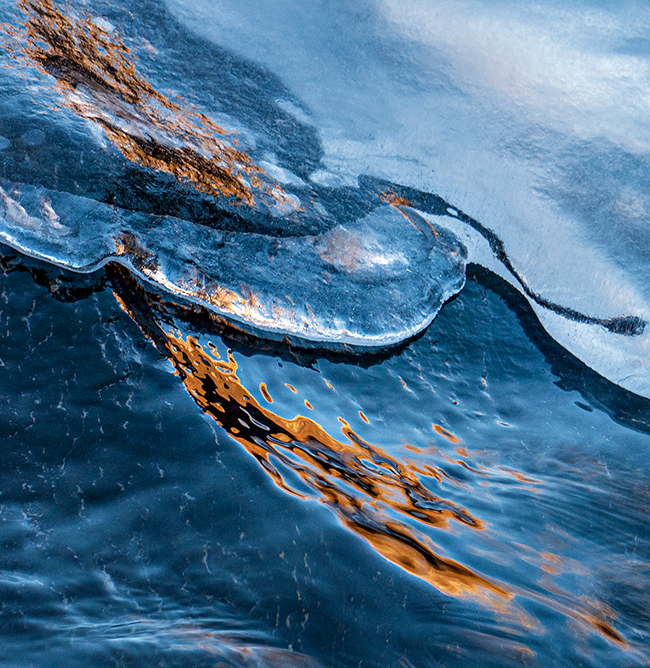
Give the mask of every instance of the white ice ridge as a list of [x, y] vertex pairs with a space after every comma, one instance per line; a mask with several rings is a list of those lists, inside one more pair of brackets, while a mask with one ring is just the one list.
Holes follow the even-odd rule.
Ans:
[[[609, 320], [611, 328], [607, 329], [607, 320], [600, 324], [572, 319], [546, 307], [524, 293], [543, 327], [561, 345], [592, 369], [616, 384], [637, 394], [650, 398], [650, 326], [650, 311], [630, 285], [626, 286], [625, 276], [612, 276], [611, 268], [595, 253], [591, 263], [582, 267], [589, 272], [588, 290], [600, 290], [602, 295], [601, 308], [592, 312], [603, 312], [602, 303], [612, 313], [617, 313], [616, 309], [629, 309]], [[512, 273], [498, 260], [485, 237], [468, 225], [454, 218], [423, 214], [434, 225], [441, 221], [458, 236], [468, 250], [468, 262], [474, 262], [492, 271], [522, 292], [522, 285]], [[638, 329], [631, 335], [625, 335], [623, 329], [616, 331], [616, 322], [623, 324], [626, 320], [632, 322], [631, 330]], [[636, 315], [626, 318], [630, 310]]]
[[0, 240], [27, 255], [79, 272], [92, 272], [113, 259], [150, 282], [179, 297], [198, 303], [213, 311], [257, 330], [319, 342], [367, 347], [393, 345], [416, 334], [429, 325], [445, 301], [464, 287], [466, 251], [454, 234], [437, 224], [433, 226], [411, 209], [384, 204], [364, 217], [313, 236], [277, 237], [251, 233], [225, 232], [172, 217], [147, 215], [113, 207], [87, 198], [28, 185], [2, 181], [0, 191]]

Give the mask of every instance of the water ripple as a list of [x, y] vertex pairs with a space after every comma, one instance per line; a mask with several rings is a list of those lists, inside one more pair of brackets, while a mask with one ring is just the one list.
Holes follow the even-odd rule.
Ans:
[[549, 483], [509, 467], [481, 465], [452, 432], [434, 423], [433, 430], [455, 447], [455, 457], [433, 447], [422, 449], [412, 445], [405, 449], [418, 455], [415, 459], [399, 458], [361, 438], [342, 417], [338, 417], [344, 439], [335, 438], [311, 418], [300, 415], [287, 420], [258, 402], [238, 378], [238, 365], [230, 351], [224, 360], [214, 346], [203, 346], [195, 336], [182, 334], [178, 320], [171, 320], [162, 300], [146, 296], [128, 275], [117, 270], [114, 279], [123, 306], [170, 361], [194, 401], [256, 459], [267, 474], [284, 491], [303, 499], [316, 498], [333, 510], [346, 527], [369, 544], [378, 554], [449, 597], [474, 600], [494, 612], [506, 628], [543, 634], [543, 624], [529, 611], [539, 603], [595, 631], [606, 639], [622, 647], [629, 646], [621, 631], [616, 628], [614, 611], [597, 602], [578, 598], [552, 582], [524, 585], [483, 574], [447, 556], [435, 540], [437, 532], [486, 534], [481, 542], [463, 534], [469, 545], [488, 545], [488, 559], [498, 563], [500, 550], [509, 550], [508, 562], [515, 558], [535, 564], [546, 577], [557, 575], [558, 581], [576, 566], [550, 552], [541, 553], [529, 546], [513, 544], [506, 548], [489, 530], [489, 524], [446, 496], [455, 488], [466, 490], [486, 488], [503, 492], [519, 490], [538, 496]]

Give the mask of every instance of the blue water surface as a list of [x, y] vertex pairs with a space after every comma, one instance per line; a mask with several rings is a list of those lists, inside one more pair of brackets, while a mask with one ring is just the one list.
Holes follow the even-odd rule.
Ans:
[[[531, 315], [511, 307], [500, 292], [475, 277], [420, 338], [384, 358], [345, 360], [281, 349], [267, 351], [186, 323], [177, 335], [199, 338], [209, 356], [230, 346], [241, 383], [250, 389], [251, 400], [281, 416], [308, 415], [342, 444], [357, 444], [341, 433], [340, 416], [368, 446], [365, 460], [358, 454], [347, 460], [328, 443], [311, 443], [330, 459], [301, 478], [308, 461], [271, 456], [268, 463], [283, 474], [285, 489], [253, 458], [253, 438], [246, 449], [189, 397], [177, 368], [125, 312], [104, 274], [81, 281], [5, 251], [3, 266], [2, 440], [5, 456], [2, 478], [2, 632], [0, 648], [4, 665], [428, 665], [635, 666], [647, 663], [648, 528], [647, 405], [600, 381], [529, 323]], [[413, 543], [404, 539], [381, 553], [360, 529], [374, 524], [380, 530], [413, 537], [438, 577], [410, 565]], [[416, 478], [431, 494], [419, 507], [449, 512], [444, 521], [408, 514], [398, 507], [399, 485], [416, 501]], [[399, 484], [380, 495], [376, 490], [391, 473]], [[437, 560], [467, 568], [476, 577], [463, 577]], [[230, 405], [233, 423], [247, 416]], [[340, 511], [343, 492], [355, 507]], [[269, 405], [258, 386], [263, 382], [274, 403]]]
[[[640, 147], [624, 202], [616, 184], [606, 197], [618, 234], [598, 218], [592, 228], [617, 238], [617, 253], [559, 272], [567, 245], [548, 227], [517, 227], [512, 182], [502, 192], [506, 212], [490, 218], [499, 190], [486, 181], [472, 185], [473, 162], [464, 158], [453, 169], [468, 176], [463, 188], [434, 191], [423, 148], [405, 168], [413, 144], [385, 147], [383, 164], [364, 144], [376, 141], [366, 131], [396, 100], [388, 96], [356, 117], [353, 93], [343, 106], [338, 131], [315, 101], [323, 96], [295, 73], [303, 50], [323, 56], [316, 29], [287, 2], [263, 31], [253, 2], [244, 22], [227, 2], [211, 5], [222, 26], [189, 27], [205, 6], [135, 0], [120, 7], [27, 0], [3, 7], [6, 65], [0, 77], [0, 233], [0, 448], [0, 660], [5, 667], [132, 666], [631, 667], [650, 663], [650, 400], [615, 381], [624, 372], [643, 389], [644, 301], [630, 286], [644, 254], [644, 202], [637, 192], [647, 175], [644, 147]], [[413, 92], [431, 72], [409, 51], [383, 51], [371, 35], [379, 14], [340, 8], [306, 10], [337, 25], [349, 45], [363, 32], [366, 50], [340, 51], [321, 67], [335, 91], [332, 63], [347, 61], [346, 77], [370, 76], [356, 103], [388, 72], [413, 71], [413, 79], [399, 83]], [[568, 194], [550, 177], [572, 161], [550, 161], [546, 186], [526, 184], [540, 197], [588, 219], [598, 186], [584, 176]], [[468, 91], [447, 79], [440, 57], [441, 103], [466, 107]], [[626, 58], [646, 58], [644, 43], [631, 36], [606, 47]], [[377, 6], [405, 31], [422, 4], [409, 2], [401, 19], [387, 1]], [[493, 24], [528, 25], [516, 10], [497, 2]], [[529, 148], [484, 146], [486, 157], [507, 161]], [[231, 42], [252, 32], [261, 38], [247, 60]], [[437, 15], [452, 31], [458, 5], [440, 2]], [[375, 327], [392, 345], [349, 339]], [[277, 329], [260, 322], [266, 297], [277, 312]], [[331, 326], [327, 342], [304, 334], [319, 321]], [[281, 34], [295, 50], [274, 71]], [[622, 182], [625, 170], [607, 160], [608, 150], [594, 154]], [[434, 33], [447, 60], [452, 38]], [[484, 25], [485, 6], [467, 25]], [[597, 29], [600, 6], [585, 14]], [[375, 79], [357, 63], [375, 62]], [[536, 226], [546, 214], [531, 204]], [[589, 152], [570, 164], [592, 164]], [[593, 283], [577, 281], [593, 269]]]

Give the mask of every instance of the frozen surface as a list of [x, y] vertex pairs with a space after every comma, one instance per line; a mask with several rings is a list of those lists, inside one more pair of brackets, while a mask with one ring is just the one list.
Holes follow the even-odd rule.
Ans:
[[522, 291], [549, 333], [577, 357], [610, 380], [641, 395], [650, 396], [650, 327], [648, 200], [648, 9], [644, 4], [598, 5], [540, 3], [406, 2], [315, 3], [213, 0], [196, 2], [136, 0], [120, 8], [101, 2], [52, 6], [48, 0], [26, 0], [3, 14], [16, 47], [7, 56], [2, 78], [3, 240], [23, 252], [84, 271], [116, 258], [152, 282], [258, 330], [329, 343], [380, 346], [403, 340], [427, 326], [445, 301], [462, 287], [466, 259], [490, 269]]
[[[324, 165], [342, 179], [366, 173], [437, 193], [497, 233], [503, 239], [513, 264], [535, 292], [554, 302], [600, 318], [631, 315], [650, 320], [649, 255], [650, 116], [649, 112], [650, 10], [644, 2], [600, 3], [432, 1], [428, 0], [318, 3], [273, 2], [273, 22], [266, 19], [271, 4], [262, 0], [255, 2], [166, 0], [173, 13], [199, 34], [275, 71], [309, 109], [324, 143]], [[647, 334], [625, 340], [596, 326], [575, 324], [532, 304], [549, 333], [581, 359], [619, 384], [647, 395], [650, 391]], [[485, 252], [469, 256], [512, 280]]]
[[[219, 112], [213, 99], [200, 107], [159, 86], [175, 83], [161, 63], [164, 55], [173, 60], [172, 30], [132, 18], [123, 31], [132, 40], [144, 40], [157, 55], [150, 72], [137, 70], [131, 48], [109, 19], [42, 1], [23, 2], [12, 36], [18, 39], [18, 56], [9, 57], [2, 99], [18, 142], [6, 141], [5, 175], [9, 177], [0, 187], [0, 240], [24, 253], [78, 271], [89, 272], [115, 259], [156, 285], [258, 331], [324, 343], [376, 347], [398, 343], [420, 332], [431, 322], [445, 301], [464, 285], [466, 250], [453, 234], [440, 225], [433, 226], [389, 190], [352, 197], [353, 206], [346, 205], [343, 189], [311, 189], [299, 175], [279, 162], [252, 130], [246, 134], [251, 108], [239, 118]], [[245, 82], [233, 81], [230, 103], [235, 105], [244, 91], [259, 108], [256, 91], [245, 91]], [[305, 160], [314, 142], [308, 131], [303, 145], [296, 142], [293, 161]], [[27, 66], [34, 83], [26, 100], [23, 71], [16, 68], [15, 60]], [[287, 133], [281, 128], [265, 144], [287, 144]], [[195, 78], [184, 82], [182, 92], [191, 96], [200, 82]], [[256, 124], [273, 125], [279, 120], [262, 116]], [[286, 102], [284, 116], [297, 113], [297, 107]], [[344, 209], [336, 216], [326, 209], [332, 205]], [[275, 114], [281, 111], [272, 100]]]
[[250, 233], [222, 232], [175, 218], [146, 216], [112, 207], [85, 198], [29, 186], [4, 183], [5, 189], [0, 188], [0, 239], [24, 253], [77, 271], [92, 272], [111, 260], [118, 261], [159, 287], [245, 324], [270, 333], [296, 336], [313, 341], [371, 346], [394, 344], [416, 334], [429, 324], [444, 302], [464, 285], [466, 250], [444, 227], [436, 230], [413, 211], [384, 205], [365, 217], [344, 226], [339, 225], [318, 236], [280, 237]]
[[0, 4], [5, 40], [0, 78], [0, 370], [0, 664], [14, 668], [321, 668], [613, 668], [642, 668], [650, 663], [650, 401], [602, 377], [648, 395], [645, 98], [645, 6], [630, 5], [295, 2], [193, 3], [20, 0]]

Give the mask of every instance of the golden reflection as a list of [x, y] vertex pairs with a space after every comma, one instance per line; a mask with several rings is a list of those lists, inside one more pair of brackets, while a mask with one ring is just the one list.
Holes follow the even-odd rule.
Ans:
[[[403, 209], [403, 207], [416, 208], [410, 201], [402, 196], [398, 195], [392, 190], [390, 190], [379, 193], [379, 199], [384, 202], [394, 207], [417, 229], [423, 231]], [[439, 236], [431, 222], [427, 218], [422, 218], [435, 236]]]
[[[511, 598], [511, 593], [453, 560], [440, 557], [405, 521], [410, 518], [432, 527], [445, 528], [451, 520], [480, 530], [481, 523], [464, 509], [433, 494], [410, 467], [394, 459], [387, 453], [362, 439], [341, 419], [345, 441], [335, 439], [314, 421], [303, 416], [286, 419], [261, 406], [241, 383], [237, 375], [237, 364], [230, 353], [226, 361], [206, 350], [192, 336], [186, 337], [164, 329], [169, 357], [194, 400], [258, 460], [280, 487], [293, 494], [304, 495], [285, 480], [280, 468], [290, 469], [320, 495], [321, 500], [336, 510], [346, 525], [369, 542], [381, 555], [445, 593], [454, 596], [472, 595], [493, 605]], [[384, 511], [391, 511], [405, 520], [390, 519]]]
[[260, 391], [263, 396], [268, 403], [273, 403], [273, 400], [271, 396], [265, 383], [263, 382], [261, 383], [260, 384]]
[[[448, 595], [461, 597], [471, 596], [494, 609], [504, 610], [504, 604], [513, 597], [506, 588], [494, 583], [453, 560], [437, 555], [429, 539], [419, 534], [412, 524], [445, 529], [451, 521], [478, 531], [482, 529], [482, 523], [465, 509], [434, 494], [423, 482], [425, 476], [364, 440], [340, 417], [344, 440], [334, 438], [312, 419], [299, 415], [291, 419], [283, 418], [260, 404], [238, 378], [236, 361], [229, 351], [227, 360], [221, 359], [215, 349], [207, 350], [192, 336], [186, 337], [157, 321], [148, 307], [144, 316], [135, 312], [116, 294], [122, 306], [165, 353], [196, 403], [253, 456], [280, 488], [304, 499], [306, 490], [317, 493], [322, 501], [337, 512], [343, 523], [372, 545], [379, 554]], [[115, 267], [115, 273], [133, 285], [124, 269]], [[135, 295], [146, 302], [145, 291], [138, 287]], [[295, 473], [304, 485], [297, 486], [291, 481]], [[428, 478], [432, 484], [438, 484], [439, 478], [437, 474]], [[293, 392], [298, 391], [287, 382], [287, 387]], [[283, 471], [292, 473], [289, 481]]]
[[393, 190], [389, 190], [384, 192], [379, 193], [379, 198], [384, 202], [391, 205], [399, 207], [400, 206], [413, 207], [413, 204], [407, 199], [402, 196], [397, 195]]
[[450, 432], [439, 425], [433, 424], [434, 431], [445, 438], [450, 442], [454, 444], [460, 443], [460, 440], [454, 435]]
[[[376, 503], [383, 502], [393, 509], [431, 526], [446, 527], [450, 519], [480, 530], [482, 524], [467, 511], [431, 493], [411, 469], [362, 439], [342, 420], [342, 430], [348, 441], [336, 440], [310, 418], [298, 416], [290, 420], [280, 417], [258, 403], [237, 378], [237, 364], [231, 354], [226, 362], [218, 358], [216, 352], [207, 352], [192, 336], [185, 339], [177, 333], [165, 330], [170, 357], [195, 401], [229, 432], [234, 424], [240, 431], [243, 423], [247, 430], [245, 447], [263, 461], [264, 468], [271, 471], [271, 454], [293, 470], [298, 470], [305, 481], [317, 485], [326, 496], [336, 493], [336, 503], [341, 506], [358, 506], [357, 498], [351, 494], [352, 489], [362, 493]], [[273, 477], [283, 488], [288, 489], [279, 471], [273, 468]], [[285, 450], [278, 450], [278, 446], [290, 446]], [[352, 488], [344, 492], [343, 485]]]
[[[543, 633], [543, 628], [537, 619], [525, 612], [516, 599], [533, 600], [589, 627], [615, 643], [628, 644], [610, 622], [615, 614], [594, 601], [580, 600], [548, 582], [540, 583], [542, 589], [534, 590], [492, 580], [449, 558], [441, 556], [431, 538], [422, 529], [452, 529], [452, 524], [475, 531], [484, 529], [482, 522], [465, 509], [436, 495], [429, 489], [443, 481], [454, 482], [443, 470], [429, 464], [418, 465], [400, 460], [362, 439], [345, 420], [339, 418], [344, 439], [334, 438], [313, 420], [300, 415], [288, 420], [261, 405], [241, 382], [237, 374], [238, 366], [231, 352], [223, 360], [210, 343], [207, 350], [193, 337], [172, 329], [166, 309], [160, 299], [153, 297], [134, 281], [123, 267], [112, 265], [110, 269], [114, 286], [128, 300], [128, 304], [116, 293], [120, 303], [158, 348], [165, 354], [196, 403], [254, 457], [280, 488], [303, 499], [314, 493], [336, 513], [345, 526], [369, 543], [378, 554], [447, 595], [462, 598], [469, 597], [523, 627]], [[549, 552], [539, 553], [529, 546], [511, 542], [514, 556], [539, 567], [545, 578], [575, 571], [579, 564]], [[452, 433], [438, 425], [440, 434], [457, 446], [457, 454], [464, 458], [470, 454]], [[466, 469], [485, 478], [514, 472], [509, 469], [471, 468]], [[406, 443], [405, 450], [429, 456], [434, 453], [445, 459], [445, 453], [434, 447], [423, 449]], [[268, 403], [272, 400], [263, 382], [259, 390]], [[524, 476], [519, 481], [527, 485], [540, 482]], [[286, 383], [287, 388], [297, 393], [296, 387]], [[446, 457], [451, 464], [463, 461]]]
[[53, 5], [52, 0], [19, 0], [18, 5], [27, 17], [20, 32], [6, 26], [4, 30], [14, 39], [19, 49], [8, 48], [18, 59], [53, 77], [59, 89], [64, 93], [67, 106], [80, 116], [99, 125], [109, 139], [131, 162], [175, 176], [177, 180], [190, 184], [195, 190], [216, 197], [227, 197], [234, 203], [253, 204], [255, 191], [271, 196], [274, 205], [287, 199], [284, 192], [244, 151], [238, 149], [236, 140], [204, 114], [185, 108], [156, 90], [152, 84], [137, 71], [133, 63], [131, 50], [119, 36], [117, 30], [108, 31], [103, 23], [80, 11], [65, 13]]
[[158, 262], [154, 253], [144, 248], [139, 242], [136, 236], [132, 232], [124, 231], [115, 239], [116, 252], [121, 255], [128, 255], [135, 259], [138, 267], [144, 272], [154, 272], [158, 270]]

